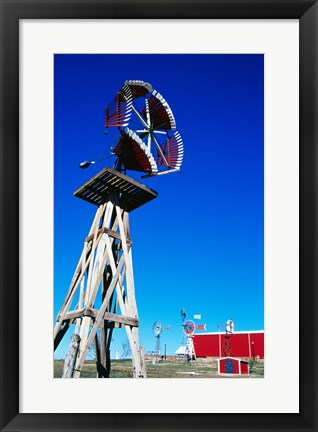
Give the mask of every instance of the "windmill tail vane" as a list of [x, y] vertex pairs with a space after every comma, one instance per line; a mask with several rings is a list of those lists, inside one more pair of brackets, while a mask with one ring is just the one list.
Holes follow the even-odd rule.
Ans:
[[195, 328], [197, 330], [206, 330], [206, 324], [198, 324], [200, 325], [196, 325]]

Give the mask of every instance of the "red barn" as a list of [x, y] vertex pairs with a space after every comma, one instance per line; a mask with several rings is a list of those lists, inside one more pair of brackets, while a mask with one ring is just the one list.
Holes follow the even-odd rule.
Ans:
[[240, 375], [249, 374], [249, 368], [248, 361], [246, 361], [241, 359], [230, 357], [225, 357], [218, 359], [218, 373], [221, 374], [238, 374]]
[[225, 357], [229, 356], [234, 357], [242, 357], [251, 358], [258, 357], [264, 360], [264, 330], [260, 331], [239, 331], [232, 334], [227, 334], [223, 332], [207, 333], [199, 333], [193, 335], [193, 340], [195, 352], [197, 357]]

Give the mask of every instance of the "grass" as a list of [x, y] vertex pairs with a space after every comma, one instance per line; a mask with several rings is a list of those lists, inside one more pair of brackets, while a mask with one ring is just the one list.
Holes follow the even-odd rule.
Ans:
[[[218, 367], [217, 360], [200, 358], [195, 361], [185, 362], [183, 358], [160, 360], [157, 364], [153, 364], [152, 359], [146, 359], [147, 378], [233, 378], [233, 375], [218, 375], [217, 371]], [[113, 360], [111, 369], [110, 378], [132, 378], [132, 367], [131, 360]], [[264, 361], [250, 361], [250, 375], [236, 375], [235, 378], [260, 378], [264, 377]], [[85, 362], [81, 374], [81, 378], [96, 378], [96, 369], [95, 362], [91, 360]], [[54, 378], [61, 378], [63, 371], [63, 360], [54, 360]]]

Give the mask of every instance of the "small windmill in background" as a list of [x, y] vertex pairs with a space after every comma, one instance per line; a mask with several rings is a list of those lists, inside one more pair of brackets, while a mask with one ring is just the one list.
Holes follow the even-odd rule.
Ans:
[[184, 331], [183, 332], [184, 325], [186, 318], [186, 312], [184, 308], [182, 308], [181, 311], [182, 328], [182, 346], [185, 346], [186, 344], [186, 337]]
[[224, 358], [225, 357], [231, 356], [233, 355], [232, 353], [230, 341], [230, 335], [234, 333], [234, 322], [232, 319], [228, 319], [225, 324], [221, 324], [217, 326], [220, 330], [220, 328], [225, 328], [225, 332], [223, 348], [222, 350]]
[[157, 320], [153, 324], [152, 329], [155, 336], [155, 359], [154, 363], [156, 364], [158, 361], [158, 356], [160, 356], [161, 352], [161, 335], [164, 330], [168, 330], [170, 329], [170, 325], [162, 326], [161, 322]]

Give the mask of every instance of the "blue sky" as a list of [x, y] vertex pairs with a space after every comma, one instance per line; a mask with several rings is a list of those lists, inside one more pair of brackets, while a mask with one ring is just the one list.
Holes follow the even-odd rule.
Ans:
[[[171, 328], [162, 333], [161, 344], [170, 355], [180, 346], [182, 339], [180, 309], [185, 308], [189, 320], [195, 314], [202, 314], [202, 320], [195, 320], [197, 324], [205, 323], [207, 332], [219, 331], [217, 326], [232, 317], [236, 330], [259, 330], [264, 328], [264, 64], [263, 55], [211, 55], [207, 54], [163, 55], [62, 55], [54, 57], [54, 319], [62, 303], [97, 207], [72, 196], [74, 191], [107, 165], [113, 166], [114, 157], [81, 171], [78, 163], [105, 152], [114, 141], [111, 135], [104, 135], [104, 109], [126, 80], [142, 80], [148, 82], [164, 96], [173, 111], [184, 145], [184, 161], [180, 172], [171, 175], [142, 179], [139, 172], [126, 173], [158, 192], [158, 198], [130, 213], [136, 295], [140, 322], [140, 342], [147, 352], [155, 349], [155, 338], [152, 332], [152, 325], [157, 319]], [[126, 340], [125, 331], [114, 330], [112, 356]], [[67, 333], [55, 354], [55, 358], [64, 358], [71, 333]]]

